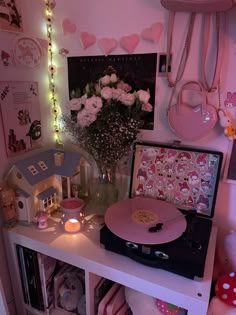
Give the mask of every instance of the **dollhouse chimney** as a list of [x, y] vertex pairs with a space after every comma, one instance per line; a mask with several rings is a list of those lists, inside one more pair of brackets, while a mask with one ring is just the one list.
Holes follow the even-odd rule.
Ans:
[[54, 155], [54, 159], [56, 167], [57, 166], [61, 166], [64, 160], [64, 153], [62, 152], [56, 152]]

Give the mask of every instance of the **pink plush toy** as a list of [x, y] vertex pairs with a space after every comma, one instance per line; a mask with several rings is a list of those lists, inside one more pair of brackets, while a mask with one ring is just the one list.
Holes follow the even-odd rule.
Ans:
[[216, 295], [210, 302], [207, 315], [236, 315], [236, 249], [235, 251], [236, 243], [236, 232], [231, 232], [226, 235], [222, 244], [217, 248], [215, 266], [214, 276], [216, 281], [215, 290]]

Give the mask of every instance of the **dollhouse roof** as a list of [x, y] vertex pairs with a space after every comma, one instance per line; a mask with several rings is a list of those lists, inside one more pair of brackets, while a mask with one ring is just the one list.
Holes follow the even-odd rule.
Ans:
[[14, 164], [15, 166], [24, 177], [32, 186], [54, 175], [59, 175], [67, 177], [71, 177], [74, 173], [81, 157], [81, 154], [78, 152], [64, 152], [63, 150], [64, 155], [64, 159], [60, 166], [56, 166], [55, 163], [54, 154], [58, 152], [63, 152], [53, 149], [52, 149], [39, 153], [36, 155], [20, 161]]

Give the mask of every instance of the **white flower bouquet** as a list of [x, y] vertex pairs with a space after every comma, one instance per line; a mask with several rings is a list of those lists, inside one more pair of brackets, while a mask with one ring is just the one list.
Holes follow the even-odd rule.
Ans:
[[72, 98], [66, 105], [67, 109], [72, 111], [73, 115], [69, 115], [63, 117], [66, 131], [73, 137], [73, 142], [77, 144], [91, 155], [96, 162], [100, 170], [104, 167], [109, 167], [116, 164], [121, 158], [129, 153], [133, 141], [137, 139], [139, 132], [145, 121], [145, 115], [153, 110], [153, 106], [149, 103], [150, 95], [149, 90], [133, 90], [131, 86], [118, 77], [116, 70], [109, 66], [104, 75], [95, 82], [91, 82], [86, 85], [83, 96]]

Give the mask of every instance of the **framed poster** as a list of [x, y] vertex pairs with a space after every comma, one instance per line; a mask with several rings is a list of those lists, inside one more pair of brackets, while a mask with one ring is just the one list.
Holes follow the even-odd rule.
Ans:
[[0, 30], [10, 31], [17, 32], [23, 32], [22, 22], [22, 18], [20, 4], [20, 0], [0, 0]]
[[150, 93], [150, 98], [149, 102], [153, 107], [153, 111], [145, 115], [145, 119], [143, 129], [151, 130], [154, 129], [154, 119], [155, 97], [157, 62], [157, 53], [152, 53], [148, 54], [117, 55], [101, 56], [70, 57], [67, 58], [68, 64], [68, 71], [69, 93], [71, 99], [75, 91], [79, 91], [81, 96], [84, 94], [84, 89], [89, 82], [94, 82], [103, 76], [107, 68], [111, 67], [115, 69], [119, 78], [126, 82], [136, 91], [140, 89], [145, 90], [149, 89]]
[[227, 156], [225, 165], [224, 174], [224, 180], [229, 183], [234, 184], [236, 184], [236, 140], [232, 140], [234, 141], [230, 141], [229, 144]]
[[41, 145], [41, 123], [40, 108], [38, 92], [38, 83], [29, 81], [0, 81], [0, 106], [4, 136], [7, 155], [9, 157], [15, 156], [38, 147]]

